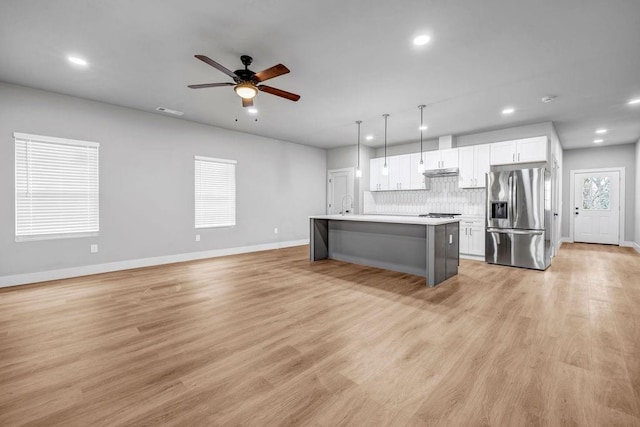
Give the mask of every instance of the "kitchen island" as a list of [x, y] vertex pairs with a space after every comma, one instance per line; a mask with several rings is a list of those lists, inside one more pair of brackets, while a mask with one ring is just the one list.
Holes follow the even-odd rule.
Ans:
[[328, 258], [348, 262], [376, 267], [425, 277], [427, 286], [432, 287], [457, 274], [459, 262], [459, 220], [452, 218], [426, 218], [411, 216], [352, 215], [318, 215], [310, 217], [310, 260], [316, 261]]

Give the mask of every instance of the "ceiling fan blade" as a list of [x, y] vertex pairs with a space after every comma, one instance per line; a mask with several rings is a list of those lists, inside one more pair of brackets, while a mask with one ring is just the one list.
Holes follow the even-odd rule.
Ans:
[[237, 75], [232, 71], [228, 69], [220, 64], [214, 61], [206, 56], [202, 55], [195, 55], [196, 58], [202, 61], [215, 68], [231, 77], [235, 80], [238, 79]]
[[254, 105], [253, 102], [253, 98], [242, 98], [242, 106], [246, 108], [247, 107], [251, 107]]
[[254, 75], [254, 79], [258, 82], [266, 81], [266, 80], [285, 74], [289, 73], [291, 71], [287, 67], [282, 64], [278, 64], [274, 66], [259, 72]]
[[281, 97], [288, 99], [295, 102], [300, 99], [300, 95], [299, 95], [279, 89], [272, 87], [264, 85], [259, 85], [261, 86], [257, 86], [259, 90]]
[[233, 86], [236, 84], [228, 82], [226, 83], [216, 83], [202, 84], [188, 85], [188, 87], [192, 89], [209, 88], [214, 87], [229, 86]]

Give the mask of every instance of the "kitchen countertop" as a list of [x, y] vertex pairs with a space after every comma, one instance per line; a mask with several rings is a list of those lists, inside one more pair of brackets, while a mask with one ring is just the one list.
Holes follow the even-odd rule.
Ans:
[[308, 217], [311, 219], [320, 219], [346, 221], [376, 222], [385, 223], [409, 224], [424, 225], [439, 225], [459, 222], [460, 218], [431, 218], [412, 216], [371, 215], [364, 215], [350, 214], [344, 215], [334, 214], [332, 215], [315, 215]]

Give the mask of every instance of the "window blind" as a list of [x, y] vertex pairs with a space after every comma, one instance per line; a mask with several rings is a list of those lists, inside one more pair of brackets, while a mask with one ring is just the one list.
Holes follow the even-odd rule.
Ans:
[[15, 187], [16, 241], [74, 237], [99, 234], [99, 192], [98, 157], [99, 147], [98, 143], [19, 133], [14, 133], [15, 147]]
[[236, 178], [235, 173], [236, 161], [195, 156], [195, 228], [227, 227], [236, 225]]

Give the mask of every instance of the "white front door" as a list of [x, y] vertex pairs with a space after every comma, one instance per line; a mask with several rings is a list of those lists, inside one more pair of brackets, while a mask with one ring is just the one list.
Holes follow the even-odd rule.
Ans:
[[620, 192], [619, 188], [620, 176], [618, 171], [604, 171], [602, 172], [576, 173], [574, 183], [574, 202], [571, 213], [574, 217], [574, 241], [578, 242], [612, 244], [619, 244], [620, 198]]
[[340, 214], [344, 210], [350, 213], [354, 212], [354, 168], [347, 168], [343, 169], [328, 170], [327, 202], [327, 214]]

